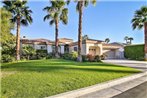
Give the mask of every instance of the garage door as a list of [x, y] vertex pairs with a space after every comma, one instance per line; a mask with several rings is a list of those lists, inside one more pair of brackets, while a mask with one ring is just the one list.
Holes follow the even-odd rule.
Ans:
[[111, 51], [106, 52], [107, 57], [105, 58], [110, 59], [111, 59], [115, 58], [115, 51], [111, 50]]

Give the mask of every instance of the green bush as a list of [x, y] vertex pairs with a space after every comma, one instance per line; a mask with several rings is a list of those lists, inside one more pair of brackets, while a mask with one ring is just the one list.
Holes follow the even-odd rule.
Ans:
[[78, 54], [77, 52], [72, 52], [71, 54], [70, 52], [70, 57], [71, 55], [70, 59], [73, 60], [77, 60]]
[[3, 54], [5, 55], [2, 55], [1, 60], [2, 63], [8, 62], [12, 62], [15, 61], [15, 58], [7, 54]]
[[144, 58], [144, 45], [128, 45], [130, 46], [126, 46], [124, 49], [124, 54], [127, 59], [139, 60], [143, 60]]
[[96, 55], [94, 59], [95, 62], [101, 62], [101, 57], [98, 55]]
[[65, 53], [62, 55], [63, 59], [72, 60], [77, 60], [78, 54], [77, 52], [73, 52], [69, 53]]
[[108, 55], [104, 54], [100, 56], [101, 61], [102, 60], [105, 60], [107, 56]]
[[46, 59], [50, 59], [53, 58], [53, 54], [51, 53], [49, 53], [46, 58]]
[[82, 61], [84, 62], [88, 61], [87, 55], [82, 55]]
[[36, 50], [31, 46], [27, 45], [28, 46], [23, 46], [22, 51], [22, 56], [23, 60], [24, 58], [29, 60], [33, 58], [31, 57], [36, 54]]
[[36, 50], [36, 58], [39, 59], [46, 59], [48, 54], [47, 55], [47, 50]]

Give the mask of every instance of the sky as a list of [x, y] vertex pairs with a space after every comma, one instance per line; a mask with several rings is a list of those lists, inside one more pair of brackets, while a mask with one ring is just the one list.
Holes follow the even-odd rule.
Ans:
[[[132, 37], [134, 38], [133, 43], [135, 44], [139, 44], [144, 43], [144, 34], [143, 29], [141, 30], [132, 30], [131, 21], [134, 15], [135, 10], [140, 9], [141, 6], [146, 5], [147, 7], [147, 1], [145, 0], [119, 0], [121, 1], [113, 0], [98, 0], [96, 6], [94, 6], [91, 4], [86, 8], [84, 8], [83, 17], [83, 35], [87, 35], [92, 39], [105, 40], [105, 38], [109, 38], [111, 43], [112, 42], [125, 42], [124, 39], [125, 36]], [[30, 25], [26, 27], [21, 26], [21, 37], [26, 35], [26, 38], [34, 39], [35, 38], [43, 38], [51, 40], [54, 40], [55, 36], [55, 25], [51, 26], [49, 25], [49, 21], [43, 21], [43, 17], [48, 13], [42, 10], [45, 6], [49, 5], [49, 0], [35, 1], [37, 0], [29, 0], [28, 5], [33, 12], [32, 16], [33, 18], [33, 23]], [[59, 38], [70, 38], [74, 40], [75, 41], [77, 41], [78, 37], [78, 14], [76, 11], [76, 3], [72, 2], [71, 2], [68, 7], [69, 8], [68, 19], [68, 23], [67, 25], [63, 25], [60, 21], [59, 28]], [[11, 31], [15, 34], [16, 30]]]

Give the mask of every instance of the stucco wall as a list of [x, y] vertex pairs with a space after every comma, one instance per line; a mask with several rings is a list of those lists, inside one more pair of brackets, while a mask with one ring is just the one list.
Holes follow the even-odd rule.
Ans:
[[45, 50], [47, 49], [47, 46], [45, 45], [40, 45], [34, 44], [34, 48], [37, 49], [41, 49], [42, 46], [46, 48], [42, 49]]
[[52, 52], [52, 46], [51, 45], [47, 45], [47, 52], [50, 53]]
[[89, 48], [93, 46], [93, 47], [97, 47], [96, 51], [100, 53], [98, 54], [101, 55], [103, 54], [102, 45], [103, 44], [86, 44], [86, 51], [85, 49], [87, 55], [89, 52]]
[[[84, 55], [86, 55], [86, 44], [82, 44], [81, 54]], [[74, 51], [74, 47], [77, 47], [77, 51], [78, 49], [78, 45], [73, 45], [75, 46], [71, 46], [69, 49], [69, 53], [70, 52]]]

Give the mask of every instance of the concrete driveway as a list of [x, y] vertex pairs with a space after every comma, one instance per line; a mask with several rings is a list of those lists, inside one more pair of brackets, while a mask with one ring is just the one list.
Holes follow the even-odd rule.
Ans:
[[126, 66], [138, 69], [142, 71], [147, 71], [147, 62], [146, 61], [142, 61], [128, 60], [120, 60], [116, 59], [118, 60], [114, 59], [110, 59], [112, 60], [102, 60], [103, 62], [108, 63], [119, 65]]

